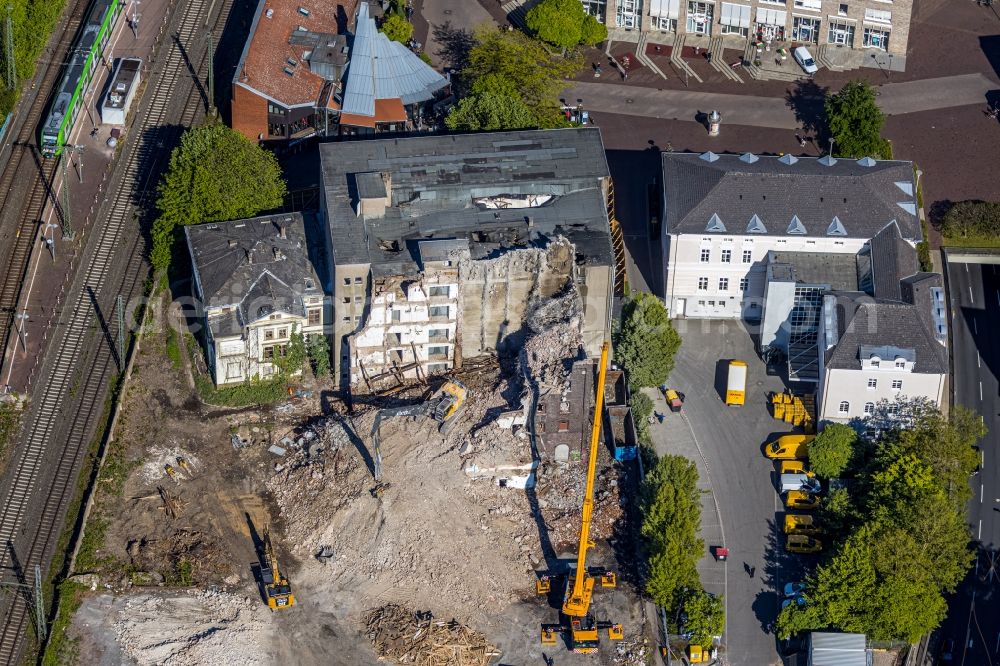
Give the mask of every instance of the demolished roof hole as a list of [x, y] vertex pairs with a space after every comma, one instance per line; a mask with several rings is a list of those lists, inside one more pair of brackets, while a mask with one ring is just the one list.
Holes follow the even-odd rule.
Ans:
[[380, 248], [384, 251], [391, 252], [401, 252], [401, 246], [398, 240], [388, 240], [380, 239], [378, 243]]

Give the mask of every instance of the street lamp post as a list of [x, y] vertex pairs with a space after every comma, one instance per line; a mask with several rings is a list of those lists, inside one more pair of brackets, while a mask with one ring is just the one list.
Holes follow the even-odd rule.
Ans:
[[43, 231], [43, 238], [46, 231], [50, 233], [49, 237], [45, 237], [45, 242], [51, 253], [53, 261], [55, 261], [56, 253], [54, 231], [58, 226], [57, 224], [49, 222], [45, 227]]
[[18, 328], [19, 336], [22, 345], [22, 349], [27, 353], [26, 342], [26, 335], [25, 323], [29, 316], [25, 310], [15, 315], [15, 319], [19, 320], [20, 325]]
[[829, 142], [829, 153], [830, 157], [834, 157], [833, 156], [834, 137], [830, 137]]

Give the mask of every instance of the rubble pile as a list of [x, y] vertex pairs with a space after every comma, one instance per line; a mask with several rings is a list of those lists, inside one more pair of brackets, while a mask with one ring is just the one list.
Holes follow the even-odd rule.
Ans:
[[563, 385], [573, 361], [582, 358], [582, 331], [583, 313], [582, 302], [575, 286], [571, 283], [559, 296], [536, 303], [528, 317], [528, 323], [531, 333], [522, 348], [520, 358], [523, 372], [540, 386], [557, 387]]
[[398, 605], [389, 605], [369, 611], [365, 615], [366, 633], [379, 657], [397, 664], [413, 664], [417, 666], [487, 666], [492, 658], [500, 654], [495, 646], [488, 643], [484, 635], [472, 630], [453, 619], [449, 621], [435, 620], [430, 612], [411, 611]]
[[228, 664], [236, 666], [250, 666], [267, 663], [264, 637], [266, 611], [260, 604], [246, 597], [207, 591], [169, 597], [141, 594], [127, 599], [114, 624], [115, 634], [123, 652], [140, 666], [192, 666], [206, 664]]
[[[564, 464], [542, 462], [536, 471], [538, 482], [538, 506], [548, 530], [548, 537], [557, 552], [573, 550], [578, 543], [585, 481], [579, 466], [568, 466]], [[616, 524], [625, 517], [620, 497], [618, 474], [613, 467], [599, 473], [595, 479], [595, 499], [591, 536], [595, 540], [613, 538]], [[602, 446], [599, 456], [599, 469], [609, 461], [601, 459], [607, 454]]]
[[614, 666], [646, 666], [650, 661], [650, 653], [649, 648], [645, 641], [638, 636], [615, 643], [615, 653], [613, 659]]

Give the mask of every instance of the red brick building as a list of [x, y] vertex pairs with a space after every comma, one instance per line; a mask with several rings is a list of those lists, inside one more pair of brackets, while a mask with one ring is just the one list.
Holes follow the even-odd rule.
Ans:
[[[358, 134], [405, 131], [411, 127], [424, 104], [448, 86], [448, 81], [422, 61], [404, 45], [389, 40], [378, 31], [371, 13], [377, 12], [362, 1], [355, 9], [353, 0], [335, 3], [324, 0], [260, 0], [233, 82], [232, 126], [250, 139], [263, 142], [283, 142], [299, 140], [315, 135]], [[353, 31], [347, 31], [348, 15], [353, 19]]]

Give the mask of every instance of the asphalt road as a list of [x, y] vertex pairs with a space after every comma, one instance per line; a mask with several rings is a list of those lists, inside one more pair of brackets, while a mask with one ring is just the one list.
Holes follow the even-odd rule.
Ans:
[[950, 601], [949, 615], [941, 630], [942, 643], [950, 639], [956, 643], [952, 663], [971, 666], [1000, 664], [1000, 571], [995, 567], [1000, 546], [1000, 388], [997, 378], [1000, 373], [1000, 347], [996, 343], [996, 333], [1000, 328], [1000, 267], [993, 265], [948, 263], [948, 275], [953, 347], [953, 393], [956, 403], [972, 409], [981, 415], [989, 431], [980, 443], [983, 462], [981, 472], [971, 479], [973, 496], [968, 505], [968, 522], [977, 547], [977, 560], [974, 568]]

